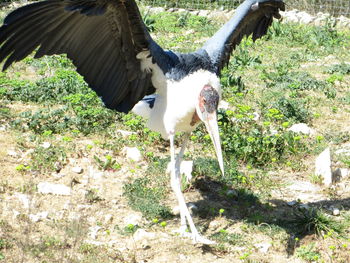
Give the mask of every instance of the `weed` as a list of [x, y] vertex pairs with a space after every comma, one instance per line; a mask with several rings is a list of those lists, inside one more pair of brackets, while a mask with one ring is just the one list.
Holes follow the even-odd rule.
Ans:
[[98, 194], [98, 190], [96, 189], [90, 189], [86, 191], [85, 197], [86, 201], [91, 204], [94, 203], [96, 203], [103, 200]]
[[31, 170], [36, 171], [45, 172], [56, 171], [57, 169], [57, 163], [60, 163], [61, 165], [66, 163], [66, 150], [61, 146], [52, 146], [48, 148], [47, 149], [40, 146], [38, 146], [31, 155], [30, 168]]
[[244, 245], [245, 243], [244, 238], [242, 234], [232, 233], [231, 233], [224, 229], [221, 229], [220, 231], [212, 235], [211, 238], [216, 241], [222, 243], [227, 243], [231, 245], [237, 246]]
[[312, 244], [304, 245], [296, 249], [296, 256], [308, 262], [316, 262], [321, 258], [321, 254], [315, 249], [315, 245], [314, 243], [310, 243]]
[[160, 201], [164, 198], [165, 194], [163, 189], [161, 187], [153, 186], [149, 178], [146, 177], [142, 178], [137, 178], [134, 182], [130, 183], [124, 185], [124, 196], [126, 196], [128, 200], [129, 205], [134, 209], [143, 213], [146, 218], [169, 218], [171, 215], [170, 209], [165, 206], [160, 204]]
[[335, 64], [331, 66], [330, 65], [326, 71], [326, 72], [332, 74], [337, 73], [342, 75], [349, 74], [350, 74], [350, 64], [348, 63], [341, 63], [339, 64]]
[[95, 155], [94, 158], [100, 170], [104, 170], [102, 171], [109, 170], [119, 170], [121, 167], [121, 165], [114, 160], [113, 161], [112, 156], [108, 155], [105, 156], [105, 161], [102, 161], [99, 157]]
[[292, 221], [292, 223], [298, 231], [298, 234], [307, 234], [314, 233], [322, 237], [325, 233], [332, 232], [342, 237], [345, 233], [345, 226], [340, 222], [336, 221], [329, 216], [324, 213], [320, 210], [315, 208], [309, 208], [307, 209], [303, 208], [299, 208], [294, 211], [294, 217], [295, 217]]

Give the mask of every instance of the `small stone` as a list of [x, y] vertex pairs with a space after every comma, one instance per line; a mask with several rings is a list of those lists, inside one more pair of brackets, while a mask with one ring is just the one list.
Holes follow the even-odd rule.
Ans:
[[110, 224], [113, 220], [113, 215], [111, 214], [106, 214], [104, 217], [104, 223], [106, 224]]
[[71, 188], [68, 187], [62, 184], [55, 184], [47, 182], [41, 182], [37, 185], [38, 191], [39, 193], [46, 194], [64, 195], [66, 196], [71, 195]]
[[49, 142], [44, 142], [40, 145], [44, 148], [47, 149], [51, 147], [51, 143]]
[[180, 214], [180, 207], [178, 206], [176, 206], [172, 208], [172, 214], [174, 214], [176, 216]]
[[95, 225], [97, 226], [93, 226], [89, 228], [89, 232], [88, 235], [90, 238], [95, 239], [97, 238], [97, 234], [98, 232], [102, 227]]
[[134, 134], [136, 134], [136, 132], [121, 130], [117, 130], [117, 133], [122, 134], [120, 135], [124, 138], [126, 138]]
[[16, 151], [12, 150], [8, 150], [7, 153], [7, 155], [13, 157], [17, 157], [18, 155], [18, 153]]
[[140, 229], [137, 229], [133, 236], [135, 241], [140, 241], [146, 239], [155, 239], [156, 237], [155, 233], [151, 232], [148, 232], [143, 229], [139, 228]]
[[15, 193], [15, 195], [22, 204], [23, 206], [23, 208], [28, 209], [29, 209], [31, 205], [31, 201], [28, 196], [28, 195], [23, 194], [19, 193]]
[[291, 126], [288, 130], [289, 131], [295, 132], [296, 133], [300, 133], [308, 135], [312, 135], [315, 134], [315, 130], [311, 129], [313, 128], [308, 127], [308, 125], [304, 123], [297, 123], [299, 124], [295, 124]]
[[135, 225], [140, 225], [142, 220], [142, 216], [137, 214], [131, 214], [127, 216], [124, 219], [124, 224], [127, 225], [131, 224], [137, 226]]
[[43, 220], [47, 218], [48, 217], [48, 213], [47, 211], [43, 211], [45, 212], [41, 212], [36, 214], [30, 214], [29, 217], [30, 220], [35, 223], [36, 222], [42, 221]]
[[55, 178], [59, 179], [64, 177], [66, 175], [64, 174], [53, 172], [51, 175]]
[[79, 174], [81, 174], [83, 172], [83, 168], [82, 168], [78, 166], [72, 168], [72, 172]]
[[298, 202], [295, 200], [287, 202], [288, 207], [289, 206], [293, 206], [297, 204]]
[[219, 103], [218, 108], [221, 109], [228, 110], [230, 106], [229, 103], [223, 100], [222, 99]]
[[135, 147], [125, 147], [122, 149], [122, 153], [129, 159], [135, 162], [137, 162], [141, 161], [142, 157], [141, 152]]
[[332, 184], [332, 180], [331, 163], [330, 149], [329, 147], [323, 151], [316, 159], [315, 166], [315, 174], [316, 176], [320, 176], [324, 179], [323, 180], [324, 185], [329, 186]]
[[334, 171], [333, 172], [332, 176], [333, 176], [332, 180], [335, 182], [339, 182], [347, 177], [350, 173], [350, 171], [348, 169], [344, 168], [338, 168]]
[[334, 208], [332, 211], [332, 214], [335, 216], [339, 216], [340, 214], [340, 210], [338, 208]]
[[259, 252], [263, 253], [267, 253], [269, 249], [271, 246], [271, 244], [269, 243], [259, 243], [254, 245], [259, 251]]

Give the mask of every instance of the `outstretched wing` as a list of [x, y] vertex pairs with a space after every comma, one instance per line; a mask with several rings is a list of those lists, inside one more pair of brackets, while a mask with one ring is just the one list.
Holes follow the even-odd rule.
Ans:
[[248, 36], [252, 34], [252, 37], [254, 41], [267, 33], [267, 29], [271, 24], [274, 17], [279, 19], [281, 17], [278, 11], [285, 11], [285, 3], [281, 0], [245, 0], [237, 9], [233, 18], [228, 22], [211, 38], [206, 42], [202, 48], [207, 52], [211, 60], [217, 68], [219, 74], [223, 67], [229, 63], [230, 55], [233, 50], [241, 41], [244, 36]]
[[140, 61], [137, 57], [138, 52], [149, 51], [153, 61], [158, 63], [164, 72], [169, 59], [165, 52], [152, 40], [143, 22], [138, 8], [134, 0], [46, 0], [46, 1], [34, 3], [20, 8], [9, 14], [4, 20], [4, 24], [0, 29], [0, 62], [5, 61], [3, 70], [7, 69], [13, 62], [21, 60], [38, 48], [35, 57], [37, 58], [48, 55], [65, 53], [72, 60], [78, 71], [84, 78], [89, 85], [102, 99], [107, 107], [123, 112], [127, 112], [141, 99], [146, 95], [154, 92], [155, 90], [151, 83], [151, 72], [147, 72], [141, 69]]

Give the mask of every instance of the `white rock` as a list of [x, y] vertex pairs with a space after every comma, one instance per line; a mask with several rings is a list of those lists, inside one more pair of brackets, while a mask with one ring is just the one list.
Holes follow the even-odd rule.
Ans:
[[[188, 182], [192, 179], [193, 163], [193, 161], [182, 161], [180, 165], [180, 174], [182, 174], [186, 176]], [[171, 169], [171, 162], [169, 162], [167, 166], [167, 170], [166, 170], [170, 175]]]
[[121, 130], [117, 130], [117, 133], [122, 134], [120, 135], [124, 138], [126, 138], [134, 134], [136, 134], [136, 132]]
[[259, 243], [254, 245], [259, 251], [259, 252], [263, 253], [267, 253], [269, 249], [271, 246], [271, 244], [269, 243]]
[[13, 212], [13, 217], [14, 219], [17, 218], [18, 215], [19, 217], [20, 213], [20, 212], [16, 210], [11, 211]]
[[333, 208], [332, 213], [334, 216], [339, 216], [340, 214], [340, 210], [337, 208]]
[[176, 216], [180, 214], [180, 207], [178, 206], [174, 206], [172, 209], [172, 214], [174, 214]]
[[142, 216], [137, 214], [130, 214], [124, 218], [124, 224], [126, 225], [131, 224], [137, 226], [135, 225], [140, 225], [142, 220]]
[[37, 185], [38, 191], [39, 193], [46, 194], [64, 195], [66, 196], [71, 195], [71, 188], [66, 186], [62, 184], [55, 184], [47, 182], [41, 182]]
[[153, 7], [149, 9], [149, 12], [152, 13], [158, 13], [165, 12], [165, 9], [162, 7]]
[[44, 148], [47, 149], [51, 147], [51, 143], [49, 142], [44, 142], [40, 145]]
[[152, 232], [148, 232], [143, 229], [139, 228], [140, 229], [137, 229], [133, 236], [135, 241], [137, 242], [145, 239], [155, 239], [156, 235], [156, 234]]
[[254, 112], [253, 115], [254, 115], [253, 119], [254, 121], [258, 121], [260, 118], [260, 114], [258, 112]]
[[228, 110], [230, 106], [229, 103], [223, 100], [222, 99], [219, 103], [218, 108], [221, 109]]
[[122, 149], [122, 153], [125, 154], [126, 157], [131, 160], [137, 162], [141, 161], [142, 157], [141, 152], [135, 147], [125, 147]]
[[[198, 207], [193, 203], [188, 203], [186, 204], [188, 208], [191, 215], [196, 211], [198, 210]], [[175, 215], [179, 215], [180, 213], [180, 207], [178, 206], [176, 206], [172, 208], [172, 213]]]
[[33, 222], [38, 222], [42, 220], [47, 218], [48, 217], [48, 213], [47, 211], [43, 211], [45, 212], [41, 212], [36, 214], [31, 214], [29, 215], [29, 219]]
[[339, 150], [335, 151], [335, 154], [340, 155], [344, 155], [349, 156], [350, 154], [350, 149], [344, 148], [342, 149], [337, 149]]
[[102, 227], [95, 225], [97, 226], [93, 226], [89, 227], [89, 231], [88, 236], [93, 239], [96, 239], [97, 238], [97, 234], [98, 232]]
[[67, 175], [64, 174], [53, 172], [51, 175], [55, 178], [59, 179], [64, 177]]
[[90, 177], [96, 180], [100, 180], [104, 178], [104, 172], [100, 171], [98, 172], [96, 172], [90, 173]]
[[315, 164], [315, 175], [317, 176], [321, 176], [323, 179], [323, 184], [327, 186], [330, 186], [332, 183], [331, 161], [330, 150], [330, 148], [326, 148], [316, 159]]
[[297, 123], [299, 124], [295, 124], [291, 126], [288, 130], [289, 131], [295, 132], [296, 133], [300, 133], [308, 135], [312, 135], [315, 134], [315, 130], [309, 127], [308, 126], [307, 124], [303, 123]]
[[338, 182], [342, 180], [343, 179], [344, 179], [349, 176], [350, 172], [350, 170], [345, 168], [337, 168], [335, 171], [334, 170], [332, 176], [334, 177], [332, 178], [333, 182]]
[[83, 168], [78, 166], [76, 166], [72, 168], [72, 172], [79, 174], [81, 174], [83, 172]]
[[31, 201], [28, 196], [28, 195], [23, 194], [19, 193], [15, 193], [15, 195], [22, 204], [23, 206], [23, 208], [28, 209], [29, 209], [31, 205]]
[[305, 12], [299, 12], [299, 16], [298, 14], [300, 20], [298, 21], [301, 23], [306, 24], [310, 24], [315, 18], [309, 14]]
[[16, 151], [12, 150], [8, 150], [7, 153], [7, 155], [13, 157], [17, 157], [18, 155], [18, 153]]
[[106, 214], [104, 217], [104, 223], [106, 224], [110, 224], [113, 220], [113, 215], [111, 214]]

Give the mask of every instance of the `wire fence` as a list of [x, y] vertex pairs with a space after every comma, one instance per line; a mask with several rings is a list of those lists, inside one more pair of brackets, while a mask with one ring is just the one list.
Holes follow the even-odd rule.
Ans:
[[[287, 10], [296, 9], [300, 11], [306, 11], [311, 14], [316, 15], [318, 12], [327, 13], [335, 17], [343, 15], [344, 16], [350, 17], [350, 0], [285, 0]], [[229, 9], [236, 8], [244, 0], [143, 0], [142, 3], [146, 5], [162, 7], [171, 8], [200, 9]]]
[[[337, 17], [342, 15], [350, 18], [350, 0], [285, 0], [287, 10], [296, 9], [300, 11], [306, 11], [311, 14], [315, 16], [318, 12], [327, 13], [333, 16]], [[245, 0], [138, 0], [140, 3], [156, 7], [176, 8], [195, 9], [232, 9], [236, 7]], [[5, 6], [12, 2], [26, 3], [31, 1], [29, 0], [0, 0], [0, 7]], [[39, 1], [37, 0], [30, 0], [33, 1]]]

